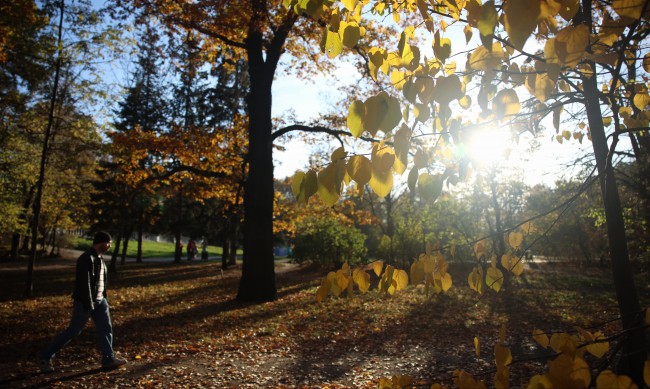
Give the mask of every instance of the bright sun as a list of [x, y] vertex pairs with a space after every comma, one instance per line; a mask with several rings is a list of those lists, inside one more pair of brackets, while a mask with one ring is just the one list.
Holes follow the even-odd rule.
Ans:
[[486, 127], [474, 130], [471, 135], [467, 143], [467, 152], [470, 159], [481, 166], [492, 166], [503, 160], [508, 158], [512, 141], [510, 132], [508, 128], [500, 128]]

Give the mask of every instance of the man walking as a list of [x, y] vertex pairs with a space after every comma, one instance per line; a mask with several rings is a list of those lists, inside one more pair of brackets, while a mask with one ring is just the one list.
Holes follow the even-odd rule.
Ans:
[[111, 236], [106, 232], [98, 232], [93, 238], [93, 246], [79, 257], [76, 264], [76, 274], [73, 295], [73, 307], [71, 319], [67, 328], [52, 340], [48, 347], [41, 351], [37, 356], [40, 372], [48, 373], [53, 371], [52, 359], [57, 352], [81, 332], [89, 318], [93, 319], [96, 327], [98, 347], [102, 354], [102, 368], [112, 369], [126, 364], [126, 360], [118, 358], [114, 354], [112, 346], [113, 335], [108, 303], [106, 297], [107, 273], [106, 267], [103, 261], [102, 254], [108, 251], [111, 246]]

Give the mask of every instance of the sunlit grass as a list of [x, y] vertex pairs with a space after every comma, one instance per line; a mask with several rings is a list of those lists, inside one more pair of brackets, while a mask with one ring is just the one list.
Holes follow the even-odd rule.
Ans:
[[[173, 243], [147, 241], [143, 241], [142, 246], [142, 257], [147, 258], [174, 257], [175, 248]], [[80, 250], [87, 250], [92, 245], [92, 240], [83, 238], [76, 238], [74, 242], [75, 249]], [[137, 241], [133, 240], [130, 240], [127, 249], [127, 257], [135, 257], [137, 254]], [[208, 251], [211, 256], [223, 254], [222, 247], [214, 246], [208, 246]], [[184, 246], [183, 256], [187, 255]], [[241, 250], [238, 250], [238, 254], [241, 254]]]

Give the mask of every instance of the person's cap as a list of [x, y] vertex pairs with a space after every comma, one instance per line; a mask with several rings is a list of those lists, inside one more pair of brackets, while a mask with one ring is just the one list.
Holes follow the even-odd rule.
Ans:
[[110, 234], [106, 232], [102, 231], [95, 233], [95, 235], [93, 241], [93, 245], [97, 244], [102, 243], [110, 242], [112, 239]]

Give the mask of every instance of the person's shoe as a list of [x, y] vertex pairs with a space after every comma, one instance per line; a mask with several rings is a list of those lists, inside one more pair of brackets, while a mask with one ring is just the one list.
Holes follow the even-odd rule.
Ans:
[[37, 358], [37, 364], [41, 373], [50, 373], [54, 372], [53, 364], [51, 359], [45, 359]]
[[124, 365], [128, 362], [124, 359], [114, 357], [109, 361], [107, 362], [102, 364], [102, 367], [106, 369], [114, 369]]

